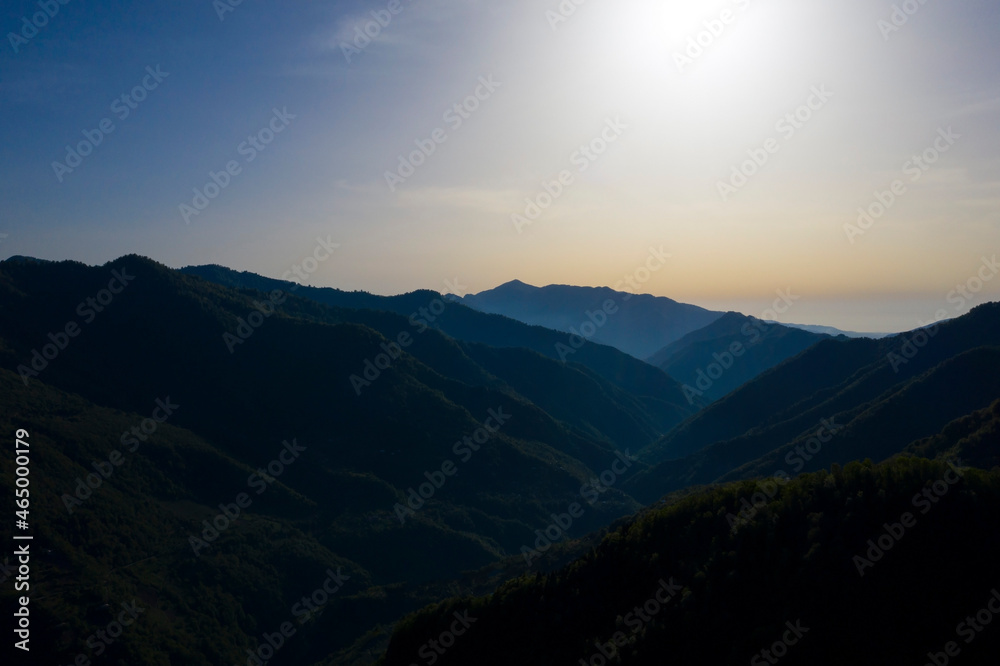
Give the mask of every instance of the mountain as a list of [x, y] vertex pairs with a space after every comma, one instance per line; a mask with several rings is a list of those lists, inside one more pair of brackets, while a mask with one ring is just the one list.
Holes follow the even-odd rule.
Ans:
[[[733, 483], [703, 491], [644, 512], [610, 534], [592, 551], [558, 571], [514, 579], [487, 596], [461, 595], [422, 610], [397, 625], [381, 666], [409, 666], [417, 655], [432, 655], [437, 666], [476, 664], [483, 666], [582, 664], [658, 665], [663, 664], [732, 666], [776, 663], [813, 666], [951, 663], [946, 651], [975, 666], [993, 664], [1000, 649], [1000, 633], [987, 625], [999, 600], [995, 562], [1000, 553], [1000, 531], [988, 528], [1000, 521], [1000, 469], [990, 472], [919, 459], [903, 458], [877, 465], [857, 462], [800, 477], [779, 488], [750, 513], [745, 508], [759, 490], [754, 482]], [[455, 618], [475, 619], [467, 631]]]
[[1000, 451], [996, 445], [1000, 440], [1000, 399], [985, 409], [976, 411], [952, 422], [936, 435], [914, 442], [905, 449], [903, 453], [921, 457], [939, 459], [953, 459], [960, 458], [968, 464], [985, 469], [992, 469], [1000, 466]]
[[[868, 457], [880, 459], [898, 452], [914, 440], [931, 436], [956, 419], [991, 405], [1000, 395], [1000, 303], [981, 305], [965, 316], [926, 329], [882, 339], [827, 339], [764, 373], [703, 410], [642, 451], [641, 456], [655, 466], [629, 480], [628, 489], [643, 501], [654, 501], [658, 496], [690, 485], [770, 474], [777, 471], [792, 473]], [[836, 424], [837, 432], [828, 443], [814, 439], [827, 424]], [[813, 453], [798, 454], [806, 445]]]
[[[278, 289], [321, 304], [341, 309], [352, 309], [354, 317], [366, 316], [369, 323], [371, 315], [358, 314], [367, 311], [384, 311], [404, 316], [419, 324], [418, 329], [434, 329], [456, 340], [499, 348], [524, 348], [568, 365], [582, 365], [605, 380], [634, 395], [661, 435], [705, 404], [700, 398], [693, 403], [686, 398], [680, 385], [665, 373], [611, 346], [573, 339], [570, 335], [539, 326], [528, 325], [505, 316], [483, 313], [434, 292], [420, 291], [389, 297], [374, 295], [364, 292], [347, 292], [331, 288], [309, 287], [213, 265], [181, 268], [182, 273], [196, 276], [223, 286], [268, 292]], [[395, 336], [399, 329], [383, 333], [388, 337]]]
[[662, 297], [625, 293], [605, 287], [600, 288], [553, 285], [539, 288], [514, 280], [491, 290], [462, 297], [461, 302], [482, 312], [503, 315], [519, 321], [577, 335], [585, 339], [614, 347], [639, 359], [646, 359], [666, 345], [718, 319], [722, 314]]
[[[0, 388], [6, 432], [25, 429], [39, 452], [32, 513], [37, 548], [48, 554], [31, 603], [46, 638], [36, 649], [52, 663], [71, 663], [91, 633], [108, 624], [107, 608], [137, 598], [148, 610], [149, 623], [107, 651], [123, 663], [156, 663], [151, 654], [168, 655], [173, 663], [210, 664], [246, 662], [246, 652], [291, 617], [295, 602], [341, 569], [351, 577], [342, 597], [276, 663], [312, 663], [379, 638], [379, 627], [432, 600], [454, 593], [465, 572], [495, 566], [535, 539], [567, 507], [578, 506], [568, 533], [581, 537], [639, 509], [639, 503], [620, 490], [623, 479], [645, 467], [630, 455], [691, 412], [674, 381], [656, 369], [608, 347], [589, 343], [578, 351], [617, 383], [580, 363], [565, 363], [523, 347], [496, 347], [446, 336], [417, 310], [442, 297], [423, 292], [397, 299], [416, 319], [387, 310], [338, 308], [285, 292], [227, 288], [131, 254], [99, 267], [72, 262], [0, 262]], [[526, 337], [543, 347], [564, 336], [510, 321], [509, 332], [478, 331], [481, 336]], [[439, 319], [478, 330], [485, 315], [451, 303]], [[4, 447], [2, 470], [13, 478], [14, 448]], [[14, 603], [8, 587], [1, 602]]]
[[[424, 609], [397, 626], [382, 666], [401, 664], [454, 612], [466, 612], [484, 626], [441, 656], [440, 665], [466, 663], [474, 653], [486, 665], [512, 663], [497, 641], [518, 636], [518, 663], [614, 663], [634, 665], [661, 663], [666, 652], [674, 663], [769, 663], [779, 656], [791, 664], [884, 663], [888, 660], [924, 660], [960, 637], [977, 641], [953, 643], [970, 663], [991, 664], [1000, 648], [1000, 635], [985, 641], [963, 620], [997, 598], [991, 560], [1000, 554], [1000, 538], [980, 529], [1000, 517], [1000, 303], [981, 305], [964, 317], [882, 340], [827, 338], [773, 368], [713, 404], [640, 453], [644, 460], [662, 462], [626, 480], [623, 488], [647, 503], [671, 493], [605, 537], [600, 545], [558, 571], [514, 579], [487, 596], [462, 596]], [[878, 604], [889, 597], [899, 610], [887, 619]], [[929, 598], [940, 612], [928, 615], [923, 610]], [[994, 470], [973, 471], [969, 464]]]
[[[308, 458], [294, 462], [258, 495], [254, 469], [268, 463], [266, 458], [238, 460], [187, 429], [169, 423], [195, 405], [171, 393], [166, 403], [180, 402], [176, 412], [133, 445], [122, 446], [119, 439], [141, 425], [157, 405], [151, 400], [142, 413], [130, 413], [99, 406], [81, 397], [33, 380], [26, 388], [17, 374], [0, 368], [0, 392], [4, 403], [0, 423], [6, 433], [26, 432], [30, 455], [30, 550], [31, 638], [29, 663], [84, 663], [76, 654], [95, 663], [171, 663], [202, 664], [245, 663], [245, 648], [256, 648], [260, 635], [291, 619], [298, 634], [285, 653], [304, 657], [313, 646], [335, 644], [349, 634], [332, 621], [335, 613], [365, 607], [364, 592], [373, 582], [367, 570], [328, 548], [332, 542], [309, 524], [320, 511], [315, 501], [292, 489], [301, 484]], [[292, 614], [298, 599], [325, 583], [328, 568], [348, 579], [323, 614]], [[233, 509], [216, 524], [224, 530], [199, 557], [194, 554], [188, 538], [203, 535], [203, 520], [214, 522], [222, 512], [218, 504], [233, 504], [242, 491], [252, 500], [248, 507]], [[112, 640], [97, 638], [116, 618], [123, 605], [134, 604], [138, 616]], [[5, 478], [14, 478], [15, 456], [4, 446], [0, 466]], [[0, 592], [0, 609], [13, 613], [15, 591], [5, 584]], [[364, 489], [363, 479], [340, 478], [344, 494]], [[300, 439], [304, 456], [314, 454], [316, 446]], [[3, 498], [13, 505], [13, 490], [5, 483]], [[2, 533], [9, 539], [12, 529], [6, 525]], [[272, 456], [283, 446], [274, 441]]]
[[[937, 514], [950, 533], [922, 518], [906, 543], [922, 556], [895, 574], [872, 571], [873, 590], [837, 579], [922, 488], [933, 488], [954, 455], [988, 467], [997, 461], [996, 419], [1000, 385], [1000, 305], [990, 304], [932, 328], [882, 340], [823, 338], [699, 411], [664, 371], [592, 340], [574, 349], [567, 334], [476, 311], [430, 291], [387, 297], [304, 287], [212, 266], [178, 271], [133, 254], [101, 266], [24, 260], [0, 262], [0, 427], [24, 441], [30, 460], [32, 658], [41, 663], [161, 663], [204, 665], [262, 662], [313, 666], [370, 664], [388, 647], [385, 664], [426, 662], [441, 619], [472, 608], [468, 635], [434, 661], [446, 663], [565, 663], [591, 656], [660, 584], [679, 604], [627, 637], [622, 664], [661, 660], [668, 637], [677, 639], [677, 661], [688, 664], [701, 647], [703, 663], [746, 663], [748, 645], [768, 646], [780, 616], [801, 608], [833, 626], [847, 599], [862, 601], [867, 613], [883, 595], [895, 595], [904, 609], [919, 608], [915, 595], [933, 592], [945, 616], [973, 599], [980, 562], [995, 562], [997, 506], [997, 473], [970, 471]], [[902, 615], [885, 644], [938, 633]], [[98, 639], [122, 610], [140, 614], [119, 640]], [[12, 445], [0, 451], [0, 472], [12, 480], [22, 462]], [[852, 635], [879, 647], [878, 637], [864, 615], [848, 628]], [[831, 470], [782, 483], [750, 481], [783, 470], [788, 477], [830, 466]], [[0, 613], [13, 613], [19, 602], [12, 585], [0, 586]], [[830, 649], [822, 640], [801, 658], [819, 664]], [[768, 490], [768, 506], [748, 510], [742, 500]], [[711, 335], [678, 346], [679, 359]], [[884, 466], [840, 462], [892, 457]], [[719, 623], [726, 628], [727, 641], [709, 640]], [[0, 495], [12, 505], [14, 486], [6, 484]], [[8, 520], [0, 535], [12, 539], [16, 524]], [[0, 563], [0, 578], [10, 579], [10, 560]]]
[[862, 333], [850, 331], [846, 331], [830, 326], [797, 324], [793, 323], [769, 322], [814, 333], [833, 337], [844, 336], [850, 338], [867, 338], [878, 339], [891, 336], [893, 333]]
[[684, 386], [685, 395], [692, 401], [702, 397], [710, 401], [717, 400], [779, 363], [830, 337], [772, 323], [730, 311], [707, 326], [691, 333], [668, 345], [649, 358], [647, 362], [660, 368]]

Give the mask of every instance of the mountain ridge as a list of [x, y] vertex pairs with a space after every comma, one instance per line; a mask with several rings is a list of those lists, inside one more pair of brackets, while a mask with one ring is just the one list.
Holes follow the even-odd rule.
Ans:
[[639, 359], [645, 359], [665, 345], [692, 331], [707, 325], [722, 315], [694, 305], [680, 303], [670, 298], [624, 292], [608, 287], [581, 287], [569, 285], [550, 285], [535, 288], [516, 279], [493, 289], [455, 299], [482, 312], [504, 315], [526, 323], [575, 334], [619, 349]]
[[717, 400], [790, 357], [829, 337], [743, 315], [735, 312], [728, 312], [710, 324], [686, 335], [663, 348], [647, 360], [684, 385], [685, 395], [691, 399], [704, 397], [711, 401]]
[[[587, 507], [572, 527], [573, 537], [583, 536], [640, 507], [617, 483], [601, 489], [592, 505], [580, 496], [618, 457], [656, 436], [671, 408], [654, 396], [632, 394], [579, 363], [564, 363], [525, 349], [495, 349], [453, 338], [428, 325], [422, 332], [404, 316], [389, 311], [336, 308], [295, 295], [225, 287], [131, 254], [98, 267], [75, 263], [0, 263], [0, 376], [5, 405], [17, 406], [19, 424], [61, 451], [60, 464], [46, 471], [57, 496], [37, 506], [35, 518], [53, 525], [120, 525], [127, 535], [135, 519], [159, 528], [190, 581], [230, 580], [226, 562], [247, 557], [247, 579], [255, 581], [281, 562], [252, 540], [266, 534], [288, 534], [314, 553], [310, 562], [333, 568], [343, 564], [360, 587], [351, 593], [352, 623], [306, 642], [324, 655], [348, 648], [376, 626], [429, 601], [468, 572], [502, 562], [573, 501]], [[155, 613], [156, 625], [172, 627], [156, 645], [186, 664], [231, 663], [292, 604], [283, 595], [308, 583], [298, 580], [284, 588], [257, 584], [246, 599], [224, 595], [219, 609], [231, 618], [216, 647], [194, 657], [179, 644], [196, 644], [197, 630], [171, 626], [169, 614]], [[111, 456], [123, 430], [147, 417], [157, 398], [180, 404], [164, 431], [202, 442], [155, 458], [166, 477], [156, 475], [144, 458], [129, 457], [142, 477], [117, 472], [105, 482], [115, 488], [68, 511], [59, 499]], [[291, 465], [246, 516], [194, 553], [189, 537], [207, 534], [205, 524], [246, 487], [248, 473], [278, 458], [284, 440], [305, 447], [304, 462]], [[85, 402], [74, 419], [86, 433], [86, 448], [75, 445], [63, 426], [54, 428], [64, 394]], [[676, 385], [662, 372], [608, 348], [606, 353], [629, 367], [647, 368], [667, 390]], [[67, 559], [88, 542], [80, 526], [72, 543], [52, 541], [46, 547]], [[87, 626], [85, 606], [37, 611], [47, 617], [67, 616], [81, 629]], [[73, 661], [73, 645], [56, 639], [46, 649], [53, 661]], [[146, 663], [140, 640], [122, 644], [119, 658]], [[144, 502], [169, 505], [180, 511], [133, 513]], [[546, 381], [545, 409], [524, 396]], [[409, 333], [414, 342], [394, 351], [401, 330]], [[184, 612], [187, 619], [215, 626], [206, 616]], [[349, 378], [356, 375], [368, 382], [358, 393]], [[2, 456], [5, 472], [14, 461], [8, 447]], [[167, 594], [142, 584], [143, 594]], [[629, 473], [645, 467], [633, 460]], [[184, 588], [174, 577], [168, 588]], [[118, 602], [98, 597], [92, 604]]]
[[[641, 452], [655, 466], [629, 480], [630, 490], [647, 502], [666, 492], [694, 483], [710, 483], [742, 468], [744, 476], [780, 469], [772, 454], [784, 447], [805, 442], [823, 419], [841, 415], [850, 421], [874, 414], [928, 378], [942, 377], [959, 363], [965, 368], [952, 377], [964, 377], [972, 386], [950, 391], [948, 381], [936, 379], [936, 389], [911, 406], [914, 414], [904, 425], [923, 424], [925, 432], [909, 431], [911, 439], [933, 435], [953, 419], [987, 406], [1000, 395], [1000, 388], [993, 383], [993, 376], [1000, 368], [1000, 359], [993, 352], [1000, 344], [1000, 303], [979, 305], [963, 317], [940, 323], [933, 328], [883, 339], [826, 339], [767, 371], [695, 415]], [[892, 447], [907, 444], [897, 439], [902, 426], [886, 434], [884, 422], [872, 421], [855, 435], [854, 453], [864, 450], [882, 457], [892, 454]], [[844, 463], [854, 456], [828, 458], [835, 449], [824, 449], [822, 461]]]

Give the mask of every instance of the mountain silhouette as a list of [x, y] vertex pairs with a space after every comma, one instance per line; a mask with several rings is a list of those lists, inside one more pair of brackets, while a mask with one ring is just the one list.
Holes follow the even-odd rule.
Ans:
[[718, 319], [723, 314], [692, 305], [683, 304], [667, 298], [633, 294], [604, 287], [580, 287], [560, 285], [536, 287], [514, 280], [491, 290], [462, 297], [461, 302], [482, 312], [503, 315], [526, 323], [566, 332], [573, 332], [589, 340], [612, 346], [637, 358], [645, 359], [673, 341]]
[[[384, 664], [411, 663], [445, 618], [469, 609], [477, 624], [439, 663], [511, 663], [498, 645], [516, 639], [519, 664], [585, 661], [630, 621], [627, 610], [660, 589], [672, 605], [621, 644], [622, 663], [649, 664], [669, 648], [677, 663], [741, 663], [799, 608], [822, 627], [861, 600], [850, 631], [875, 648], [859, 660], [886, 658], [923, 628], [904, 612], [883, 643], [866, 614], [887, 594], [917, 608], [916, 595], [933, 592], [947, 615], [970, 606], [999, 550], [992, 525], [1000, 513], [998, 473], [969, 469], [960, 489], [903, 544], [924, 554], [895, 569], [878, 566], [870, 588], [856, 584], [853, 557], [959, 457], [984, 470], [998, 463], [997, 406], [1000, 402], [1000, 304], [988, 304], [934, 327], [877, 340], [822, 336], [729, 313], [676, 339], [662, 352], [662, 363], [678, 374], [732, 348], [749, 326], [761, 336], [715, 381], [723, 395], [690, 396], [668, 373], [604, 343], [482, 312], [428, 290], [392, 297], [307, 287], [213, 266], [173, 270], [131, 254], [101, 266], [20, 258], [0, 263], [0, 425], [31, 442], [33, 545], [33, 657], [45, 663], [73, 663], [90, 638], [122, 603], [143, 609], [134, 629], [103, 648], [110, 663], [240, 664], [285, 622], [293, 622], [297, 639], [284, 642], [273, 663], [365, 664], [385, 650]], [[842, 663], [841, 644], [818, 638], [801, 656], [810, 663]], [[301, 601], [326, 584], [323, 607], [306, 612]], [[0, 472], [15, 478], [15, 450], [0, 453]], [[717, 621], [732, 622], [726, 642], [709, 640]], [[2, 587], [0, 609], [13, 612], [16, 591]], [[767, 506], [745, 508], [767, 488]]]
[[668, 345], [649, 358], [648, 362], [659, 367], [684, 385], [685, 395], [691, 399], [704, 398], [711, 401], [719, 399], [779, 363], [801, 352], [829, 336], [767, 322], [730, 311], [707, 326], [697, 330]]

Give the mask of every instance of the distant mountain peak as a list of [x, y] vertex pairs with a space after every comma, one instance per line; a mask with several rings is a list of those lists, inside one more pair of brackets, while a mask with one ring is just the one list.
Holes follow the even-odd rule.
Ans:
[[41, 264], [46, 263], [54, 263], [49, 260], [41, 259], [29, 256], [19, 255], [13, 255], [4, 261], [8, 262], [25, 264], [30, 263], [37, 263]]
[[538, 288], [516, 279], [494, 289], [464, 296], [460, 302], [481, 312], [503, 315], [525, 323], [577, 335], [582, 331], [585, 339], [614, 347], [641, 360], [673, 341], [714, 321], [722, 315], [697, 306], [680, 303], [667, 298], [623, 292], [607, 286], [595, 287], [552, 284]]
[[539, 287], [534, 286], [517, 279], [513, 279], [496, 287], [496, 290], [531, 290], [537, 290]]

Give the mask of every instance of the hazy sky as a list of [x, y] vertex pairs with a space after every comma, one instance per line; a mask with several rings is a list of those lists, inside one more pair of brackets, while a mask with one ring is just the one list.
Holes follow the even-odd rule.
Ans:
[[[993, 0], [896, 0], [860, 0], [748, 0], [712, 1], [570, 0], [374, 0], [365, 2], [181, 0], [165, 3], [68, 0], [50, 19], [35, 0], [7, 0], [0, 11], [0, 120], [4, 126], [0, 165], [0, 257], [15, 254], [98, 263], [135, 251], [174, 267], [212, 262], [277, 277], [315, 252], [318, 237], [341, 245], [310, 277], [311, 284], [392, 294], [424, 287], [443, 291], [449, 279], [477, 292], [515, 278], [534, 284], [613, 285], [645, 264], [652, 247], [672, 256], [641, 285], [641, 291], [757, 315], [785, 288], [800, 296], [783, 320], [873, 330], [905, 330], [947, 308], [950, 317], [1000, 294], [996, 270], [982, 265], [1000, 249], [1000, 4]], [[968, 298], [950, 293], [972, 279]], [[859, 206], [876, 214], [858, 224]]]

